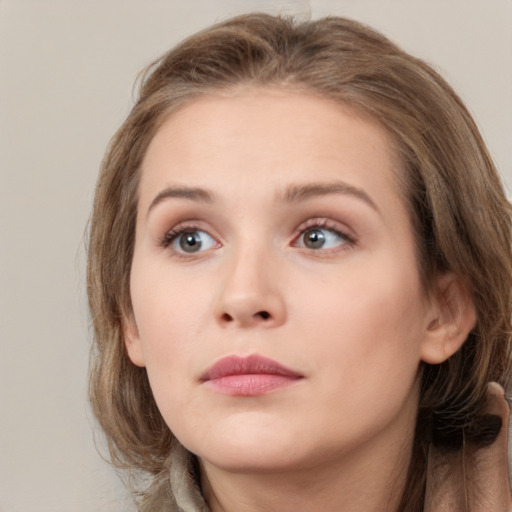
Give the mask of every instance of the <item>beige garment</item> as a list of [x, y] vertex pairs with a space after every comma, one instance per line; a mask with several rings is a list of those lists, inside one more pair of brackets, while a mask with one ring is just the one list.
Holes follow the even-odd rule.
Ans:
[[[507, 427], [509, 419], [509, 409], [504, 397], [503, 389], [495, 384], [490, 384], [488, 413], [499, 415], [503, 421], [503, 426], [496, 441], [489, 446], [478, 449], [466, 448], [466, 465], [462, 465], [462, 451], [447, 454], [433, 448], [429, 456], [425, 512], [512, 512], [512, 504], [507, 465]], [[169, 508], [169, 512], [209, 512], [209, 508], [203, 498], [194, 477], [192, 457], [181, 445], [177, 445], [172, 453], [169, 492], [174, 498], [175, 503]], [[463, 484], [471, 481], [470, 485]]]
[[203, 498], [194, 475], [192, 455], [181, 445], [178, 445], [173, 449], [170, 476], [171, 492], [179, 509], [171, 512], [209, 512], [210, 510]]

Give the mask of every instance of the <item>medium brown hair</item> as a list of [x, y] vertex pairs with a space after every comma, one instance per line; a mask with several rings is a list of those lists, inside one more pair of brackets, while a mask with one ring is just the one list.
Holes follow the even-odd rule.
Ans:
[[140, 167], [150, 141], [169, 114], [196, 96], [246, 85], [302, 88], [351, 106], [379, 121], [393, 137], [402, 165], [400, 178], [415, 232], [421, 276], [427, 293], [435, 277], [449, 270], [462, 277], [470, 288], [477, 313], [477, 324], [460, 350], [443, 364], [422, 366], [419, 418], [411, 467], [399, 510], [422, 510], [428, 445], [433, 443], [458, 450], [463, 442], [491, 442], [497, 432], [483, 415], [487, 382], [495, 380], [505, 386], [510, 362], [512, 264], [511, 241], [511, 211], [498, 175], [474, 121], [457, 95], [430, 66], [406, 53], [377, 32], [354, 21], [335, 17], [300, 23], [290, 19], [261, 14], [233, 18], [190, 37], [149, 67], [142, 79], [138, 98], [129, 116], [111, 141], [101, 168], [90, 226], [87, 283], [94, 334], [90, 388], [91, 405], [106, 435], [113, 462], [123, 467], [140, 469], [154, 476], [164, 475], [173, 437], [156, 407], [144, 368], [135, 367], [127, 357], [123, 337], [123, 319], [131, 314], [129, 279], [134, 246]]

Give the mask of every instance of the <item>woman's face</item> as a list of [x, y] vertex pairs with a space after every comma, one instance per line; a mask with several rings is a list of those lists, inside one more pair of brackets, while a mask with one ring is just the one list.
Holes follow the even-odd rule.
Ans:
[[382, 455], [392, 448], [410, 441], [417, 405], [417, 372], [432, 316], [432, 308], [422, 289], [409, 217], [394, 177], [401, 171], [388, 134], [377, 123], [331, 101], [307, 93], [252, 88], [228, 97], [207, 96], [197, 99], [169, 117], [153, 139], [143, 163], [131, 283], [133, 317], [125, 322], [126, 344], [133, 363], [146, 367], [158, 407], [172, 432], [190, 450], [212, 467], [243, 471], [313, 467], [371, 451]]

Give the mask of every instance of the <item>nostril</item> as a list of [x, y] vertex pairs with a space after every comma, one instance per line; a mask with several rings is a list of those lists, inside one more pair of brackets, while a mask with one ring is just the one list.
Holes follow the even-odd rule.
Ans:
[[222, 316], [222, 320], [225, 322], [229, 322], [233, 321], [233, 317], [227, 313], [224, 313]]
[[220, 316], [220, 321], [225, 324], [233, 323], [234, 322], [243, 324], [250, 323], [254, 321], [266, 321], [272, 318], [272, 316], [269, 312], [265, 310], [261, 310], [251, 315], [246, 316], [242, 314], [238, 315], [237, 314], [233, 315], [229, 313], [225, 312]]

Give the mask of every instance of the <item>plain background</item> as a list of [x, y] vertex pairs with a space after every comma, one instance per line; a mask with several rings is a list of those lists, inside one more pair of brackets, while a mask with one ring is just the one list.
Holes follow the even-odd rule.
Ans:
[[100, 449], [103, 443], [86, 404], [86, 379], [90, 338], [84, 288], [84, 231], [89, 213], [97, 171], [107, 142], [132, 105], [132, 84], [140, 69], [186, 35], [228, 16], [254, 10], [316, 17], [329, 14], [349, 16], [373, 25], [414, 54], [434, 63], [470, 106], [504, 178], [512, 185], [512, 0], [274, 0], [88, 0], [0, 0], [0, 406], [0, 512], [125, 512], [132, 509], [117, 475], [95, 450], [94, 432]]

